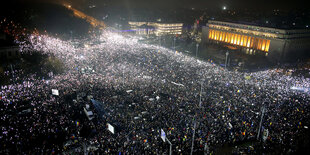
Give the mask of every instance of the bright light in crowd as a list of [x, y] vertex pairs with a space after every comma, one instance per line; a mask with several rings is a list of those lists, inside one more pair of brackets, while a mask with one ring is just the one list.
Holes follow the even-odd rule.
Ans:
[[226, 10], [226, 6], [223, 6], [223, 10]]

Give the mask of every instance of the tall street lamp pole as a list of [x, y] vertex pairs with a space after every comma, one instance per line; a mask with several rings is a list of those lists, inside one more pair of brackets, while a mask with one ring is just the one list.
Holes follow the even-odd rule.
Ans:
[[196, 125], [196, 121], [195, 119], [194, 125], [194, 129], [192, 138], [192, 142], [191, 151], [190, 155], [194, 154], [193, 153], [194, 144], [195, 134]]
[[262, 123], [265, 111], [265, 105], [263, 105], [261, 114], [261, 118], [260, 122], [257, 136], [257, 140], [258, 140], [260, 135]]
[[175, 46], [176, 38], [174, 36], [174, 44], [173, 42], [174, 46], [174, 52], [175, 50]]
[[199, 44], [197, 42], [196, 47], [196, 59], [197, 57]]
[[225, 66], [225, 70], [227, 67], [227, 60], [229, 53], [227, 50], [226, 55]]

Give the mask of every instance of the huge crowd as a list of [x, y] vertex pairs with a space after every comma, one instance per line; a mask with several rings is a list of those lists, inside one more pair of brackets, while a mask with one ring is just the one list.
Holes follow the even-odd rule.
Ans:
[[[310, 79], [301, 76], [295, 77], [284, 75], [275, 69], [250, 73], [245, 73], [234, 71], [229, 71], [209, 62], [205, 62], [172, 50], [154, 45], [139, 43], [138, 38], [105, 31], [100, 37], [78, 40], [72, 40], [66, 41], [44, 35], [30, 35], [28, 40], [18, 41], [22, 52], [38, 51], [58, 58], [63, 61], [66, 66], [65, 73], [57, 75], [50, 74], [49, 78], [42, 79], [34, 75], [19, 77], [17, 71], [13, 71], [17, 79], [13, 84], [1, 86], [0, 97], [1, 118], [0, 149], [1, 153], [56, 153], [67, 152], [84, 153], [85, 146], [92, 146], [94, 152], [105, 154], [123, 153], [128, 154], [167, 154], [169, 150], [169, 144], [160, 138], [161, 128], [165, 131], [167, 138], [172, 144], [172, 151], [177, 154], [189, 154], [193, 145], [193, 153], [215, 152], [225, 144], [235, 144], [248, 141], [256, 141], [263, 109], [265, 109], [262, 121], [259, 140], [263, 139], [264, 131], [269, 130], [264, 151], [275, 150], [285, 153], [297, 151], [297, 135], [308, 130], [309, 108], [309, 97]], [[83, 110], [87, 103], [94, 114], [94, 119], [90, 120], [85, 117]], [[100, 103], [104, 113], [100, 112], [85, 96], [91, 96]], [[107, 123], [112, 124], [115, 128], [114, 134], [108, 130]], [[52, 95], [52, 89], [58, 89], [59, 95]], [[304, 88], [302, 91], [290, 88]], [[10, 70], [5, 73], [11, 76]]]

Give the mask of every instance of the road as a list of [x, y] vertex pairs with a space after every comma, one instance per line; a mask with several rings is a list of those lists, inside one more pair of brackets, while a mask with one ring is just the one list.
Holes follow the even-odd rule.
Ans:
[[74, 8], [70, 5], [68, 5], [64, 4], [65, 7], [70, 10], [73, 11], [74, 15], [77, 17], [85, 20], [89, 23], [94, 27], [102, 28], [102, 29], [106, 27], [105, 23], [102, 21], [98, 20], [91, 16], [87, 15], [84, 13]]

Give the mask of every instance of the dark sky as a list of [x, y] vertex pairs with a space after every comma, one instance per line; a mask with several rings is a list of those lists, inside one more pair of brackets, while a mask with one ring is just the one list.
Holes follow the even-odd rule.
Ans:
[[298, 8], [308, 7], [300, 0], [62, 0], [65, 1], [70, 1], [77, 4], [77, 3], [82, 4], [92, 3], [93, 2], [98, 4], [99, 5], [103, 3], [108, 3], [110, 4], [134, 8], [141, 8], [145, 7], [152, 8], [170, 7], [173, 8], [184, 7], [207, 8], [221, 8], [225, 5], [229, 8], [239, 9], [240, 8], [255, 8], [259, 9], [272, 8], [289, 9]]
[[31, 1], [55, 3], [56, 2], [64, 3], [65, 2], [70, 3], [78, 7], [86, 7], [90, 4], [95, 4], [99, 7], [104, 5], [102, 4], [107, 4], [113, 7], [123, 7], [127, 9], [150, 8], [156, 9], [157, 8], [175, 8], [186, 7], [191, 8], [189, 7], [200, 8], [208, 8], [221, 9], [224, 5], [229, 9], [238, 9], [243, 8], [254, 9], [252, 8], [259, 9], [283, 9], [288, 10], [292, 9], [309, 8], [305, 3], [300, 0], [10, 0], [13, 1], [20, 1], [24, 2], [26, 1], [30, 2]]

